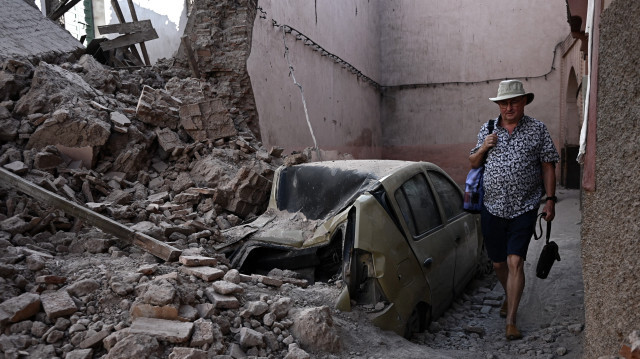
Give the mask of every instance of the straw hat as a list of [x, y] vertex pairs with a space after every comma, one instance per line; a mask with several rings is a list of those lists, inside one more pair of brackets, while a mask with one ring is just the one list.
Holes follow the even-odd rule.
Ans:
[[518, 80], [504, 80], [499, 85], [497, 96], [494, 98], [489, 98], [491, 101], [496, 102], [525, 95], [527, 96], [527, 100], [526, 105], [532, 102], [534, 98], [534, 94], [525, 92], [522, 82]]

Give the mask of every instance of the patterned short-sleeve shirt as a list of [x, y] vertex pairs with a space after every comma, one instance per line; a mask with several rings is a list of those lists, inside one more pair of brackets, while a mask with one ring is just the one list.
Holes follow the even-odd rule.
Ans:
[[[496, 125], [494, 131], [498, 136], [497, 145], [489, 151], [485, 161], [484, 184], [484, 197], [483, 202], [488, 211], [496, 216], [504, 218], [514, 218], [524, 213], [539, 207], [541, 197], [544, 193], [542, 174], [542, 163], [555, 163], [559, 161], [559, 156], [551, 137], [544, 123], [533, 118], [525, 115], [519, 122], [511, 135], [506, 129], [498, 125], [500, 117], [496, 118]], [[488, 133], [487, 123], [484, 123], [478, 135], [476, 147], [471, 150], [471, 154], [478, 151]]]

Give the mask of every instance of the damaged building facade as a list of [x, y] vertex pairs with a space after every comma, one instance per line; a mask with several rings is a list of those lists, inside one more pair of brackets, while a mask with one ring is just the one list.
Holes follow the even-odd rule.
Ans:
[[[108, 69], [87, 54], [79, 43], [22, 0], [7, 0], [7, 9], [0, 14], [3, 36], [0, 42], [0, 167], [57, 195], [129, 226], [135, 231], [161, 240], [183, 251], [179, 262], [163, 262], [136, 246], [86, 225], [79, 219], [9, 188], [0, 191], [0, 327], [0, 348], [6, 357], [25, 355], [48, 357], [132, 357], [144, 352], [166, 357], [205, 356], [209, 353], [304, 358], [304, 349], [339, 353], [341, 345], [327, 308], [294, 311], [292, 299], [273, 288], [303, 288], [308, 284], [291, 273], [247, 276], [230, 269], [224, 257], [209, 250], [224, 241], [221, 231], [250, 220], [265, 208], [275, 167], [304, 161], [318, 152], [285, 154], [318, 145], [325, 160], [347, 152], [358, 158], [386, 158], [434, 161], [461, 183], [467, 170], [466, 158], [481, 124], [497, 113], [489, 98], [502, 77], [520, 77], [537, 98], [527, 110], [547, 124], [558, 148], [576, 145], [580, 98], [576, 96], [586, 64], [567, 37], [566, 4], [501, 1], [494, 6], [510, 9], [529, 20], [512, 33], [496, 30], [494, 22], [476, 23], [477, 13], [449, 2], [353, 1], [339, 9], [322, 2], [290, 7], [272, 1], [195, 1], [176, 55], [158, 60], [154, 66], [135, 69]], [[633, 169], [635, 127], [614, 109], [618, 98], [601, 93], [597, 107], [630, 135], [622, 156], [614, 126], [597, 126], [599, 158], [591, 157], [592, 188], [584, 194], [583, 255], [585, 279], [587, 354], [600, 355], [615, 353], [637, 321], [629, 308], [636, 308], [634, 265], [624, 253], [634, 253], [636, 228], [624, 213], [635, 213], [634, 182], [626, 181]], [[629, 0], [597, 1], [603, 15], [604, 91], [612, 95], [628, 89], [623, 70], [634, 67], [616, 61], [616, 54], [625, 52], [616, 34], [634, 34], [634, 29], [616, 29], [617, 18], [632, 18], [638, 7]], [[537, 53], [504, 54], [505, 45], [525, 35]], [[573, 71], [565, 64], [557, 71], [561, 55], [575, 57]], [[616, 202], [615, 221], [605, 221], [601, 215]], [[314, 330], [321, 331], [323, 341], [313, 341]], [[474, 36], [482, 31], [493, 35], [480, 39]], [[630, 288], [622, 292], [608, 286]], [[613, 241], [621, 245], [610, 252]]]
[[[308, 355], [297, 343], [308, 342], [307, 350], [319, 344], [306, 337], [322, 313], [293, 313], [293, 299], [279, 293], [282, 285], [304, 288], [307, 282], [282, 271], [260, 276], [245, 275], [231, 269], [225, 257], [211, 249], [224, 239], [220, 231], [250, 219], [265, 209], [274, 169], [285, 162], [280, 148], [264, 148], [251, 129], [258, 121], [251, 104], [249, 80], [243, 65], [248, 57], [251, 10], [256, 7], [229, 2], [223, 7], [203, 2], [196, 20], [204, 22], [227, 18], [218, 28], [220, 38], [206, 42], [195, 40], [200, 78], [191, 78], [193, 67], [177, 58], [158, 62], [154, 67], [115, 69], [102, 66], [77, 40], [22, 0], [11, 0], [2, 15], [3, 37], [0, 46], [3, 67], [0, 73], [0, 161], [3, 187], [0, 191], [0, 328], [0, 350], [5, 358], [29, 355], [33, 357], [88, 358], [92, 357], [129, 358], [139, 356], [194, 358], [220, 354], [266, 356]], [[36, 185], [50, 197], [91, 209], [90, 219], [69, 214], [47, 201], [33, 199], [27, 191], [8, 185], [16, 177]], [[178, 249], [178, 257], [162, 262], [154, 251], [140, 243], [141, 234]], [[104, 216], [126, 227], [136, 235], [119, 237], [92, 225], [94, 216]], [[333, 351], [341, 349], [330, 318], [325, 316], [325, 338], [333, 338], [318, 350]], [[303, 153], [289, 161], [304, 161]], [[190, 31], [199, 32], [196, 22]], [[219, 41], [234, 36], [236, 41]]]

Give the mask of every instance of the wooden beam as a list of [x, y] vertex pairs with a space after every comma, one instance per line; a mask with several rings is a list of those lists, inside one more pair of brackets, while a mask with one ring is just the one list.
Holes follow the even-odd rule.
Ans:
[[72, 0], [68, 2], [68, 0], [63, 0], [55, 10], [48, 15], [49, 19], [55, 21], [61, 17], [63, 15], [70, 9], [77, 4], [80, 0]]
[[101, 35], [117, 33], [122, 34], [127, 34], [145, 31], [152, 30], [154, 29], [150, 20], [142, 20], [144, 21], [127, 22], [119, 24], [112, 24], [108, 25], [98, 26], [98, 30]]
[[190, 69], [191, 69], [192, 73], [195, 78], [200, 78], [200, 74], [198, 65], [193, 52], [190, 42], [189, 38], [186, 36], [182, 36], [181, 41], [184, 46], [186, 53]]
[[[120, 23], [124, 23], [126, 22], [124, 18], [123, 14], [117, 0], [111, 0], [112, 9], [113, 8]], [[139, 54], [135, 45], [130, 45], [130, 49], [133, 54], [142, 62], [142, 59]]]
[[15, 189], [24, 193], [42, 202], [50, 205], [62, 210], [66, 213], [81, 219], [90, 224], [102, 230], [137, 246], [157, 257], [167, 261], [176, 261], [181, 254], [180, 250], [145, 234], [137, 232], [122, 224], [68, 200], [56, 194], [46, 190], [10, 172], [3, 168], [0, 168], [0, 185], [10, 189]]
[[[145, 43], [141, 42], [140, 44], [141, 50], [143, 54], [144, 59], [147, 66], [150, 66], [150, 60], [147, 52]], [[138, 21], [138, 20], [134, 5], [132, 1], [133, 0], [127, 0], [132, 18], [133, 21]]]
[[145, 41], [156, 39], [159, 37], [156, 32], [154, 28], [150, 30], [138, 33], [122, 35], [114, 39], [102, 42], [100, 45], [103, 51], [107, 51], [116, 48], [124, 47], [129, 46]]

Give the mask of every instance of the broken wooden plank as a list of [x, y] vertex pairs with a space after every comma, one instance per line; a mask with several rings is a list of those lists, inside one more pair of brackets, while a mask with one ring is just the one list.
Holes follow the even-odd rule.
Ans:
[[[147, 51], [146, 46], [144, 42], [141, 42], [140, 45], [141, 50], [143, 54], [144, 59], [147, 66], [151, 66], [150, 61]], [[130, 10], [131, 15], [134, 22], [138, 21], [138, 20], [134, 5], [132, 0], [127, 0]]]
[[182, 36], [181, 41], [184, 46], [188, 61], [192, 74], [195, 78], [200, 78], [200, 74], [198, 65], [193, 52], [189, 38], [186, 36]]
[[[115, 12], [119, 22], [121, 23], [125, 23], [126, 22], [118, 2], [117, 0], [111, 0], [111, 4], [114, 11]], [[142, 59], [139, 54], [135, 45], [130, 45], [130, 49], [132, 54], [140, 60], [140, 63], [142, 63]]]
[[140, 247], [153, 255], [166, 261], [176, 261], [182, 252], [176, 248], [147, 235], [133, 230], [124, 225], [109, 218], [94, 212], [84, 207], [46, 190], [10, 172], [3, 168], [0, 168], [0, 184], [8, 188], [16, 189], [38, 200], [53, 206], [62, 210], [66, 213], [82, 219], [86, 222], [106, 232]]
[[117, 33], [122, 34], [127, 34], [139, 32], [146, 31], [153, 29], [152, 24], [150, 20], [142, 20], [144, 21], [127, 22], [119, 24], [113, 24], [98, 26], [98, 30], [101, 35]]
[[75, 0], [67, 1], [69, 0], [64, 0], [60, 2], [59, 6], [54, 9], [48, 16], [48, 18], [54, 21], [58, 20], [58, 19], [74, 6], [81, 0]]
[[103, 51], [107, 51], [112, 49], [129, 46], [139, 43], [159, 38], [154, 28], [149, 30], [137, 33], [123, 35], [111, 40], [103, 42], [100, 45]]

